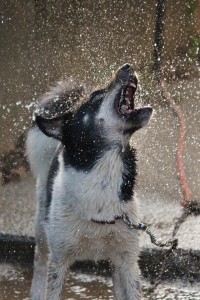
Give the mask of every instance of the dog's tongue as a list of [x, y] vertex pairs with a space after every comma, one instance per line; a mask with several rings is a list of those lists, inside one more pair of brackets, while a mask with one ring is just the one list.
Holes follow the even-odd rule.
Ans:
[[129, 86], [128, 85], [127, 92], [127, 96], [128, 96], [131, 101], [133, 97], [133, 88]]

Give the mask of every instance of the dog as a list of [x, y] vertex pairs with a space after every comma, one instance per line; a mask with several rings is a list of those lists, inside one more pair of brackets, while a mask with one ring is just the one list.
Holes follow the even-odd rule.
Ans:
[[76, 260], [111, 260], [113, 272], [113, 292], [116, 300], [140, 300], [140, 274], [137, 262], [139, 253], [138, 230], [132, 230], [122, 221], [122, 215], [126, 214], [133, 223], [138, 222], [137, 203], [134, 193], [134, 188], [137, 174], [136, 163], [136, 150], [132, 149], [129, 143], [132, 134], [149, 123], [153, 111], [151, 107], [135, 108], [135, 95], [138, 83], [138, 79], [134, 70], [129, 64], [125, 64], [117, 70], [110, 84], [105, 88], [93, 92], [86, 101], [78, 103], [82, 93], [82, 88], [69, 91], [64, 84], [45, 95], [35, 112], [33, 124], [28, 133], [27, 140], [27, 153], [31, 168], [36, 178], [37, 208], [35, 227], [36, 246], [34, 264], [34, 272], [31, 291], [32, 300], [56, 300], [60, 299], [67, 270]]

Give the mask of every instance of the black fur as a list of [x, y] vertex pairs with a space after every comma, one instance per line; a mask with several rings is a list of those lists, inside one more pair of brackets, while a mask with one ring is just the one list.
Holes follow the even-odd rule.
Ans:
[[[104, 90], [100, 90], [92, 94], [90, 100], [82, 105], [81, 107], [74, 116], [72, 121], [65, 124], [63, 127], [62, 141], [65, 146], [64, 149], [64, 154], [65, 164], [69, 164], [78, 170], [82, 170], [89, 171], [95, 164], [98, 159], [103, 155], [104, 151], [108, 151], [108, 143], [104, 137], [101, 124], [95, 124], [95, 117], [99, 110], [104, 94]], [[84, 115], [88, 117], [87, 123], [84, 122]]]
[[122, 174], [123, 184], [122, 182], [121, 189], [119, 195], [120, 200], [126, 202], [131, 200], [134, 193], [134, 187], [137, 174], [136, 163], [136, 151], [129, 146], [128, 146], [125, 151], [126, 152], [122, 152], [122, 159], [124, 163], [124, 167], [125, 171]]

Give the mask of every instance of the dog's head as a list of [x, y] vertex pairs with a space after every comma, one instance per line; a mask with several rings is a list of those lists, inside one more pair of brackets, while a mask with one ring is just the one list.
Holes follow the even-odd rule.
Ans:
[[83, 103], [75, 113], [63, 112], [62, 116], [49, 119], [36, 115], [36, 122], [40, 129], [47, 135], [62, 141], [65, 144], [68, 140], [69, 135], [76, 140], [83, 143], [87, 140], [89, 142], [95, 143], [95, 141], [105, 139], [103, 140], [113, 141], [118, 143], [124, 139], [128, 141], [130, 137], [134, 132], [143, 127], [149, 122], [152, 114], [152, 107], [135, 108], [135, 95], [138, 83], [138, 79], [133, 69], [129, 64], [126, 64], [117, 70], [113, 79], [107, 88], [93, 92], [86, 102]]
[[117, 70], [112, 81], [106, 89], [101, 92], [102, 102], [99, 111], [97, 114], [97, 119], [104, 123], [106, 131], [110, 133], [112, 137], [124, 135], [125, 136], [130, 137], [134, 132], [143, 127], [148, 123], [152, 114], [152, 107], [136, 108], [135, 105], [135, 94], [137, 89], [138, 83], [138, 79], [136, 74], [133, 69], [129, 64], [125, 64]]

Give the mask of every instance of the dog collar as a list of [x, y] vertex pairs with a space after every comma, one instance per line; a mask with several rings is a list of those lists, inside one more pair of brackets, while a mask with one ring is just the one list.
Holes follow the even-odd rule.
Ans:
[[109, 221], [105, 221], [101, 220], [103, 221], [92, 219], [91, 220], [91, 221], [96, 223], [99, 224], [105, 225], [106, 224], [110, 224], [111, 225], [116, 223], [116, 220], [121, 219], [122, 219], [122, 215], [120, 216], [116, 216], [113, 220]]
[[114, 217], [114, 220], [110, 221], [100, 221], [93, 219], [91, 219], [91, 221], [96, 223], [104, 225], [107, 224], [115, 224], [116, 220], [118, 219], [122, 219], [125, 224], [131, 229], [141, 230], [144, 231], [150, 236], [151, 242], [157, 246], [162, 247], [171, 247], [171, 251], [172, 250], [176, 249], [178, 245], [178, 241], [177, 239], [173, 239], [165, 242], [159, 241], [147, 226], [148, 225], [146, 225], [142, 223], [135, 223], [137, 224], [132, 223], [128, 216], [126, 214], [122, 214], [124, 215]]

